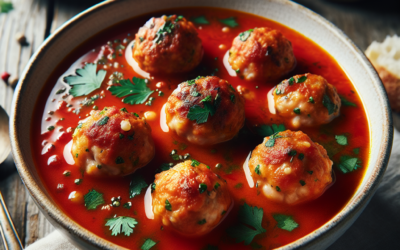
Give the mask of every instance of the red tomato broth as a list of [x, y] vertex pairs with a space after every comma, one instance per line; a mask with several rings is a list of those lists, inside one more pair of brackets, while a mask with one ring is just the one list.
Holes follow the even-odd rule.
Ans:
[[[363, 106], [350, 81], [338, 63], [325, 51], [306, 37], [278, 23], [257, 16], [235, 11], [211, 8], [186, 8], [150, 14], [127, 21], [101, 33], [86, 42], [63, 61], [49, 79], [36, 108], [36, 113], [43, 113], [42, 118], [35, 121], [32, 125], [32, 148], [38, 171], [47, 189], [54, 201], [68, 216], [87, 229], [105, 239], [127, 248], [138, 249], [148, 237], [157, 242], [155, 249], [201, 249], [208, 245], [218, 245], [218, 249], [252, 249], [242, 243], [236, 244], [225, 232], [228, 227], [236, 223], [239, 207], [245, 202], [252, 206], [262, 207], [264, 211], [262, 226], [268, 231], [255, 237], [253, 241], [270, 249], [288, 244], [314, 231], [336, 215], [348, 202], [354, 194], [364, 175], [368, 161], [370, 144], [368, 122]], [[92, 110], [92, 106], [82, 108], [79, 116], [69, 111], [65, 106], [51, 115], [47, 115], [46, 103], [53, 98], [50, 94], [59, 78], [65, 77], [64, 72], [76, 61], [80, 63], [76, 67], [83, 67], [82, 62], [93, 62], [100, 50], [101, 45], [105, 45], [109, 41], [126, 38], [127, 33], [133, 34], [128, 38], [132, 39], [137, 30], [152, 16], [159, 16], [166, 13], [184, 15], [187, 19], [203, 15], [210, 21], [210, 25], [197, 25], [199, 36], [202, 40], [205, 53], [201, 65], [192, 72], [173, 76], [155, 76], [147, 86], [153, 90], [157, 89], [156, 83], [163, 80], [169, 87], [161, 89], [164, 93], [163, 97], [152, 94], [155, 99], [152, 106], [126, 104], [106, 90], [108, 86], [104, 81], [101, 88], [90, 93], [89, 97], [104, 91], [105, 97], [94, 102], [99, 109], [109, 106], [125, 107], [130, 112], [136, 112], [142, 117], [145, 111], [155, 111], [158, 116], [155, 121], [149, 121], [156, 148], [156, 156], [151, 163], [136, 172], [143, 174], [148, 184], [153, 183], [155, 171], [163, 163], [174, 162], [169, 155], [172, 150], [177, 149], [180, 156], [190, 152], [191, 157], [210, 166], [217, 173], [227, 180], [234, 202], [234, 207], [225, 220], [209, 234], [198, 238], [185, 238], [166, 228], [161, 230], [161, 223], [147, 219], [144, 210], [144, 189], [139, 196], [129, 200], [129, 185], [131, 176], [116, 178], [96, 178], [84, 175], [81, 185], [74, 184], [75, 179], [82, 178], [82, 174], [78, 168], [67, 164], [63, 156], [64, 147], [72, 138], [67, 136], [59, 140], [52, 139], [59, 128], [73, 128]], [[223, 65], [222, 58], [231, 45], [233, 39], [240, 33], [251, 28], [264, 26], [280, 30], [292, 43], [297, 62], [296, 68], [288, 77], [296, 74], [311, 73], [321, 75], [337, 88], [339, 94], [357, 105], [357, 107], [342, 106], [341, 115], [330, 123], [319, 128], [310, 128], [302, 129], [312, 140], [335, 148], [334, 135], [348, 133], [349, 145], [343, 147], [331, 159], [337, 163], [342, 155], [351, 155], [354, 148], [361, 148], [357, 157], [362, 160], [362, 168], [347, 174], [340, 173], [336, 166], [332, 167], [336, 174], [336, 183], [316, 200], [300, 205], [290, 206], [269, 201], [255, 189], [249, 189], [242, 167], [243, 163], [251, 150], [262, 141], [261, 137], [254, 136], [250, 131], [255, 125], [279, 123], [285, 122], [274, 117], [269, 113], [266, 98], [268, 91], [281, 81], [266, 83], [245, 81], [229, 75]], [[180, 82], [213, 72], [221, 78], [228, 80], [235, 88], [239, 85], [243, 86], [254, 92], [256, 98], [252, 101], [246, 101], [246, 125], [233, 140], [217, 145], [206, 147], [191, 145], [171, 133], [164, 133], [159, 126], [159, 114], [168, 97]], [[110, 210], [101, 210], [102, 205], [93, 210], [87, 210], [83, 204], [75, 204], [67, 198], [72, 191], [80, 191], [84, 196], [91, 188], [103, 194], [107, 205], [111, 203], [111, 198], [121, 196], [121, 205]], [[111, 236], [111, 231], [105, 225], [106, 219], [111, 218], [115, 215], [134, 217], [138, 222], [131, 236]], [[278, 228], [276, 221], [271, 216], [276, 213], [293, 216], [299, 227], [290, 232]], [[117, 55], [115, 60], [125, 67], [107, 70], [105, 82], [113, 71], [123, 72], [125, 79], [135, 76], [139, 77], [126, 62], [125, 57]], [[234, 15], [239, 26], [226, 33], [222, 32], [224, 25], [217, 21]], [[41, 155], [43, 140], [47, 140], [55, 146], [49, 153]], [[60, 157], [61, 161], [57, 166], [48, 166], [47, 161], [52, 154]], [[50, 132], [40, 133], [47, 124], [54, 124], [56, 129]], [[132, 201], [131, 209], [125, 209], [122, 204]], [[80, 98], [76, 98], [68, 102], [76, 106]], [[71, 170], [71, 176], [67, 177], [62, 174], [66, 170]], [[220, 170], [214, 167], [218, 162], [224, 166]], [[221, 44], [226, 44], [226, 49], [222, 50], [217, 47]], [[58, 184], [65, 184], [61, 191], [56, 188]], [[66, 119], [55, 122], [53, 117]], [[183, 150], [178, 149], [185, 144], [189, 146]], [[50, 121], [45, 121], [46, 117], [52, 117]], [[98, 65], [98, 70], [104, 68]], [[235, 186], [241, 182], [241, 187]]]

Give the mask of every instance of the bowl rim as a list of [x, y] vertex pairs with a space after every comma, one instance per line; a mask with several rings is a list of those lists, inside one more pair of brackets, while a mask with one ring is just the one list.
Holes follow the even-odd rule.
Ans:
[[[70, 19], [45, 39], [37, 51], [32, 55], [23, 72], [14, 93], [11, 110], [10, 121], [10, 137], [12, 149], [12, 153], [20, 176], [29, 193], [34, 201], [45, 215], [56, 227], [61, 228], [67, 237], [76, 239], [82, 243], [86, 243], [92, 247], [107, 249], [126, 249], [99, 236], [86, 229], [70, 218], [56, 205], [52, 201], [39, 186], [35, 181], [24, 160], [17, 132], [17, 119], [20, 99], [25, 92], [24, 84], [35, 69], [35, 62], [40, 59], [41, 53], [48, 49], [57, 38], [60, 35], [72, 28], [86, 17], [111, 5], [118, 4], [118, 0], [111, 0], [99, 3], [76, 15]], [[277, 249], [287, 249], [308, 248], [329, 236], [329, 234], [339, 230], [344, 224], [362, 211], [375, 192], [382, 178], [387, 167], [391, 151], [393, 139], [393, 121], [388, 98], [383, 85], [376, 71], [364, 54], [340, 29], [320, 15], [297, 3], [286, 0], [263, 0], [266, 2], [277, 2], [289, 5], [304, 13], [308, 17], [321, 24], [352, 49], [358, 60], [368, 72], [373, 81], [373, 83], [378, 95], [382, 98], [383, 112], [388, 125], [384, 127], [383, 137], [386, 141], [379, 149], [380, 158], [377, 163], [366, 184], [357, 195], [353, 196], [352, 206], [349, 203], [335, 216], [320, 227], [306, 235], [289, 244], [283, 246]]]

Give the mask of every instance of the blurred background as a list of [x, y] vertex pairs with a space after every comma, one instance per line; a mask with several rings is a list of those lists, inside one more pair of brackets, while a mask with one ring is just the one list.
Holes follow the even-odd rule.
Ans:
[[[29, 59], [43, 41], [47, 37], [66, 21], [76, 14], [101, 1], [91, 0], [0, 0], [0, 73], [3, 80], [0, 80], [0, 105], [9, 113], [13, 92], [13, 88]], [[363, 52], [373, 40], [381, 42], [389, 35], [400, 34], [400, 0], [303, 0], [299, 0], [298, 3], [323, 16], [341, 29]], [[53, 231], [53, 228], [40, 212], [28, 194], [16, 171], [11, 156], [7, 161], [0, 166], [0, 189], [4, 196], [18, 232], [25, 246], [29, 245]], [[368, 206], [362, 215], [345, 235], [334, 244], [330, 249], [374, 249], [367, 241], [363, 242], [351, 239], [362, 239], [363, 235], [353, 228], [363, 228], [374, 233], [377, 241], [385, 241], [383, 249], [400, 249], [399, 237], [400, 233], [400, 226], [394, 231], [385, 230], [387, 225], [400, 225], [400, 220], [397, 211], [393, 211], [383, 206]], [[379, 202], [380, 197], [374, 196], [371, 202]], [[382, 220], [369, 220], [370, 217], [382, 217]], [[397, 214], [388, 220], [391, 214]], [[4, 250], [2, 244], [0, 244], [0, 250]]]

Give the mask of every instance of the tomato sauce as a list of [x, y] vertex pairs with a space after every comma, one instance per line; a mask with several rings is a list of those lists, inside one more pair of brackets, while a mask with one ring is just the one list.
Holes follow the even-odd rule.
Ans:
[[[314, 231], [336, 215], [349, 201], [354, 194], [362, 179], [368, 164], [370, 145], [368, 121], [361, 101], [351, 81], [337, 62], [324, 50], [306, 37], [289, 28], [270, 20], [246, 13], [222, 9], [208, 8], [183, 8], [140, 16], [115, 26], [85, 42], [65, 59], [49, 79], [36, 106], [35, 118], [31, 130], [33, 152], [39, 174], [55, 204], [75, 221], [100, 237], [130, 249], [139, 249], [148, 237], [157, 242], [155, 249], [203, 249], [209, 245], [216, 246], [220, 249], [250, 249], [258, 245], [271, 249], [288, 244]], [[282, 80], [267, 83], [259, 82], [249, 82], [229, 75], [222, 60], [233, 40], [239, 33], [255, 27], [268, 27], [279, 30], [291, 41], [298, 65], [290, 75], [309, 73], [321, 75], [337, 88], [338, 93], [357, 107], [341, 105], [340, 116], [327, 125], [301, 129], [313, 140], [324, 146], [334, 164], [333, 169], [336, 175], [336, 182], [318, 199], [300, 205], [290, 206], [269, 201], [254, 188], [249, 188], [242, 166], [247, 156], [264, 138], [253, 134], [254, 126], [286, 123], [268, 113], [267, 92]], [[166, 228], [161, 228], [161, 223], [146, 218], [144, 207], [145, 188], [140, 195], [129, 199], [129, 184], [132, 176], [113, 178], [96, 178], [83, 174], [79, 168], [68, 163], [64, 156], [64, 148], [71, 140], [71, 134], [66, 132], [76, 127], [79, 121], [88, 116], [94, 105], [99, 109], [109, 106], [125, 107], [129, 112], [135, 112], [143, 117], [145, 111], [155, 111], [158, 119], [149, 122], [156, 147], [156, 157], [146, 166], [136, 172], [144, 175], [148, 184], [152, 183], [157, 169], [164, 163], [179, 163], [171, 158], [170, 153], [175, 148], [180, 156], [190, 152], [191, 157], [210, 166], [212, 170], [226, 179], [234, 201], [233, 209], [222, 223], [207, 235], [197, 238], [185, 238]], [[179, 14], [189, 19], [203, 15], [211, 24], [195, 24], [204, 47], [204, 56], [200, 65], [193, 71], [186, 74], [151, 77], [148, 87], [153, 90], [158, 89], [156, 83], [164, 82], [167, 86], [159, 89], [164, 93], [159, 97], [155, 91], [151, 96], [155, 98], [151, 106], [126, 104], [107, 90], [109, 76], [116, 71], [123, 73], [125, 79], [135, 76], [140, 77], [128, 64], [123, 53], [117, 52], [115, 58], [104, 65], [98, 65], [98, 69], [105, 69], [107, 74], [102, 86], [88, 95], [89, 98], [95, 95], [102, 96], [89, 106], [83, 106], [79, 104], [85, 97], [73, 98], [67, 95], [69, 86], [61, 81], [66, 75], [75, 74], [75, 69], [82, 68], [85, 62], [92, 62], [97, 58], [102, 46], [109, 42], [115, 48], [119, 43], [130, 49], [123, 41], [127, 39], [132, 40], [139, 27], [143, 25], [150, 18], [164, 14]], [[160, 112], [168, 97], [179, 83], [203, 75], [215, 75], [226, 80], [235, 87], [240, 86], [245, 87], [256, 95], [252, 101], [245, 100], [246, 125], [233, 140], [220, 144], [204, 147], [189, 144], [171, 133], [164, 133], [160, 127]], [[245, 203], [263, 208], [264, 213], [262, 225], [267, 231], [255, 237], [251, 245], [246, 246], [242, 243], [237, 243], [226, 233], [226, 229], [236, 223], [239, 207]], [[106, 220], [115, 216], [131, 216], [139, 222], [130, 236], [119, 235], [113, 237], [109, 228], [105, 226]], [[71, 192], [76, 191], [83, 195], [92, 189], [104, 194], [105, 203], [94, 210], [87, 210], [84, 204], [71, 202], [68, 198]], [[351, 155], [359, 158], [362, 167], [350, 173], [344, 174], [339, 171], [337, 165], [342, 155]], [[276, 213], [290, 215], [300, 226], [290, 232], [277, 227], [277, 223], [272, 216]], [[234, 16], [239, 26], [232, 28], [227, 32], [221, 31], [225, 25], [218, 20]], [[121, 207], [101, 210], [102, 206], [111, 203], [111, 198], [121, 196]], [[348, 146], [339, 146], [335, 140], [335, 135], [346, 135], [348, 139]], [[131, 209], [124, 208], [122, 204], [130, 201], [132, 205]], [[59, 158], [52, 163], [49, 158], [55, 155]], [[74, 183], [74, 179], [83, 179], [79, 185]], [[70, 176], [62, 175], [66, 171], [70, 171]], [[214, 168], [218, 163], [222, 164], [221, 168]], [[55, 126], [50, 132], [47, 126]], [[290, 129], [290, 125], [286, 124], [286, 128]]]

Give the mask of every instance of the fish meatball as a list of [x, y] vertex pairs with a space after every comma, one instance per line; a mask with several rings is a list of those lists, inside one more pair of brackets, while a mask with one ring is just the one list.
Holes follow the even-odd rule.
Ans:
[[179, 136], [194, 144], [201, 145], [212, 145], [232, 139], [244, 125], [245, 118], [244, 99], [227, 81], [214, 76], [201, 77], [179, 84], [168, 99], [165, 107], [166, 117], [166, 122], [169, 128]]
[[289, 73], [296, 66], [296, 59], [293, 52], [292, 46], [290, 41], [278, 31], [267, 27], [260, 28], [254, 28], [239, 34], [233, 41], [232, 46], [229, 51], [229, 57], [228, 61], [232, 68], [238, 75], [246, 80], [253, 81], [266, 81], [278, 79]]
[[268, 101], [271, 113], [277, 114], [282, 117], [291, 119], [291, 123], [294, 128], [298, 128], [302, 126], [315, 126], [329, 123], [340, 114], [341, 101], [336, 89], [334, 86], [330, 84], [321, 76], [307, 73], [303, 75], [297, 75], [283, 81], [274, 88], [269, 94], [274, 96], [272, 101], [269, 95]]
[[210, 170], [208, 166], [195, 160], [187, 160], [166, 171], [157, 174], [153, 185], [152, 202], [154, 217], [157, 220], [161, 221], [164, 226], [170, 227], [181, 234], [189, 236], [200, 236], [208, 233], [220, 223], [224, 219], [232, 204], [232, 200], [225, 180], [224, 180]]
[[254, 149], [248, 164], [252, 178], [265, 197], [273, 201], [280, 203], [285, 203], [291, 205], [301, 203], [315, 199], [322, 195], [332, 182], [332, 166], [333, 162], [328, 158], [327, 151], [320, 145], [312, 141], [307, 135], [300, 131], [296, 132], [287, 130], [264, 138], [263, 142]]
[[161, 74], [165, 74], [185, 72], [192, 70], [200, 63], [203, 55], [203, 49], [201, 40], [198, 35], [194, 25], [181, 16], [172, 15], [170, 16], [163, 16], [159, 18], [152, 18], [142, 27], [139, 30], [135, 37], [135, 43], [131, 54], [141, 69], [149, 73]]
[[155, 153], [154, 143], [151, 134], [151, 129], [144, 119], [140, 119], [135, 115], [127, 112], [125, 108], [121, 109], [114, 107], [109, 107], [99, 111], [92, 111], [90, 116], [78, 125], [73, 134], [73, 141], [71, 151], [76, 165], [84, 170], [88, 175], [103, 176], [122, 176], [131, 174], [151, 161]]

